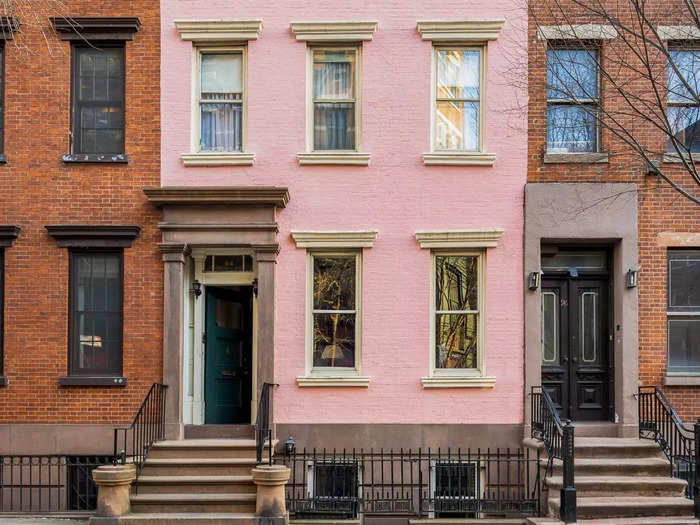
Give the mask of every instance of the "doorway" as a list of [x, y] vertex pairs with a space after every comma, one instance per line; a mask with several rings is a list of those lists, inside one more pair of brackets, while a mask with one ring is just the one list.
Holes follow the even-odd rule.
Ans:
[[253, 291], [251, 286], [222, 287], [206, 286], [205, 332], [204, 336], [205, 352], [204, 397], [205, 407], [204, 424], [249, 424], [251, 419], [251, 406], [253, 379], [252, 364], [252, 303]]

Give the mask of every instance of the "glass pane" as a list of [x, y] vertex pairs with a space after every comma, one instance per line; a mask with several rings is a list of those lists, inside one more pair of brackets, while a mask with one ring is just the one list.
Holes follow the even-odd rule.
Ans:
[[477, 364], [477, 338], [478, 314], [436, 314], [436, 368], [475, 368]]
[[[469, 497], [474, 498], [476, 495], [476, 464], [442, 463], [435, 464], [435, 497], [440, 498], [448, 498]], [[450, 510], [443, 505], [448, 502], [441, 502], [442, 510]], [[456, 511], [459, 507], [459, 502], [455, 501], [456, 507]]]
[[439, 150], [451, 150], [478, 151], [479, 147], [479, 102], [451, 102], [443, 101], [436, 103], [436, 142], [435, 147]]
[[242, 91], [242, 83], [241, 78], [242, 66], [242, 56], [239, 54], [227, 54], [201, 54], [201, 93], [230, 93]]
[[543, 254], [541, 260], [541, 266], [543, 271], [566, 271], [570, 268], [575, 268], [579, 271], [605, 271], [607, 268], [607, 257], [606, 252], [602, 251], [590, 252], [574, 252], [560, 251], [554, 254]]
[[355, 103], [314, 103], [314, 150], [355, 150]]
[[112, 49], [93, 49], [89, 48], [79, 50], [78, 93], [79, 101], [99, 100], [104, 101], [109, 100], [114, 101], [123, 99], [123, 52], [122, 48]]
[[315, 99], [354, 99], [355, 51], [327, 51], [319, 50], [313, 52], [313, 95]]
[[313, 309], [318, 310], [355, 310], [355, 257], [329, 257], [315, 256], [313, 260], [314, 267]]
[[547, 153], [568, 153], [591, 152], [597, 151], [597, 123], [595, 115], [595, 106], [589, 105], [585, 106], [571, 105], [550, 105], [547, 109]]
[[438, 50], [437, 93], [437, 98], [461, 98], [479, 100], [480, 50]]
[[478, 259], [474, 256], [436, 256], [436, 311], [465, 310], [478, 310]]
[[253, 271], [253, 259], [251, 255], [244, 255], [244, 271], [248, 272]]
[[700, 371], [700, 319], [669, 319], [668, 324], [668, 337], [669, 371], [674, 368], [681, 369], [693, 367]]
[[313, 479], [314, 490], [313, 495], [318, 498], [335, 498], [336, 502], [349, 499], [358, 497], [358, 468], [357, 464], [348, 462], [340, 463], [329, 463], [325, 464], [317, 462], [314, 468], [314, 481]]
[[[700, 50], [669, 50], [671, 60], [668, 65], [668, 100], [672, 102], [691, 103], [697, 103], [700, 86]], [[678, 72], [674, 69], [674, 65]]]
[[677, 252], [670, 255], [669, 263], [668, 288], [668, 293], [669, 307], [678, 307], [690, 310], [694, 309], [700, 311], [700, 252], [680, 253]]
[[243, 255], [215, 255], [214, 258], [214, 271], [243, 271]]
[[597, 54], [596, 50], [568, 49], [549, 49], [547, 55], [547, 99], [598, 99], [598, 81]]
[[544, 364], [559, 364], [559, 298], [557, 290], [543, 290], [541, 296], [542, 320], [542, 360]]
[[598, 361], [598, 333], [599, 313], [598, 309], [599, 305], [597, 291], [583, 291], [580, 296], [580, 305], [579, 336], [581, 348], [581, 362], [590, 364]]
[[205, 151], [242, 151], [242, 107], [240, 103], [208, 103], [201, 105], [201, 129], [200, 150]]
[[313, 367], [355, 367], [355, 314], [313, 314], [314, 325], [313, 330], [314, 345], [313, 352]]
[[215, 310], [215, 318], [216, 326], [219, 327], [237, 330], [241, 329], [242, 325], [242, 307], [240, 303], [233, 302], [229, 300], [216, 299]]
[[[674, 138], [683, 146], [692, 152], [700, 152], [700, 107], [696, 106], [670, 106], [667, 111], [669, 122]], [[667, 151], [676, 152], [671, 139], [669, 137], [667, 145]]]
[[204, 266], [204, 271], [207, 272], [211, 272], [213, 267], [213, 256], [210, 255], [205, 257]]

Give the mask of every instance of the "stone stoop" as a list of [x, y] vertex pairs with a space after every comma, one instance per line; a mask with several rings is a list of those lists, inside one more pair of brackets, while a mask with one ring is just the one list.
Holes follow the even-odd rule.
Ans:
[[[615, 524], [619, 525], [654, 524], [697, 524], [694, 515], [694, 505], [692, 500], [684, 497], [686, 481], [670, 477], [670, 464], [654, 441], [633, 438], [577, 437], [575, 441], [575, 485], [577, 493], [577, 515], [579, 525]], [[559, 491], [562, 485], [562, 462], [554, 459], [552, 475], [545, 480], [548, 491], [547, 511], [549, 516], [559, 517]], [[546, 459], [541, 462], [546, 465]]]

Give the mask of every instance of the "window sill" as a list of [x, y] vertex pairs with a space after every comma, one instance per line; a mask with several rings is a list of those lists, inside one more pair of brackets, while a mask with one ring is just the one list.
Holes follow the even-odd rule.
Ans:
[[606, 152], [597, 152], [595, 153], [548, 153], [544, 155], [544, 164], [573, 163], [579, 163], [583, 164], [587, 163], [591, 164], [600, 163], [609, 163], [609, 154]]
[[125, 387], [127, 384], [127, 378], [120, 376], [64, 376], [59, 378], [59, 386], [98, 386]]
[[3, 375], [0, 375], [0, 387], [7, 386], [9, 383], [9, 381], [7, 377]]
[[496, 378], [494, 377], [483, 377], [479, 376], [467, 377], [460, 377], [456, 376], [450, 377], [447, 376], [443, 377], [424, 377], [420, 379], [424, 388], [491, 388], [495, 386]]
[[369, 166], [370, 153], [350, 152], [308, 152], [306, 153], [298, 153], [297, 158], [299, 165], [348, 165]]
[[129, 160], [129, 156], [125, 154], [66, 154], [61, 156], [64, 163], [94, 163], [103, 164], [107, 163], [116, 164], [128, 164]]
[[[674, 163], [679, 164], [683, 162], [681, 155], [674, 153], [664, 153], [662, 160], [665, 163]], [[688, 161], [696, 163], [700, 162], [700, 153], [691, 153], [690, 158], [686, 155], [682, 156]]]
[[182, 154], [181, 158], [184, 166], [250, 166], [254, 164], [256, 154], [247, 152], [226, 152], [224, 153], [192, 153]]
[[301, 377], [297, 377], [297, 383], [299, 387], [368, 387], [370, 382], [370, 378], [365, 376], [305, 376]]
[[496, 154], [473, 152], [433, 152], [429, 153], [423, 153], [423, 162], [425, 166], [442, 165], [473, 166], [493, 166], [496, 158]]
[[664, 377], [663, 381], [664, 385], [669, 386], [700, 386], [700, 374], [693, 374], [689, 373], [684, 375], [669, 374]]

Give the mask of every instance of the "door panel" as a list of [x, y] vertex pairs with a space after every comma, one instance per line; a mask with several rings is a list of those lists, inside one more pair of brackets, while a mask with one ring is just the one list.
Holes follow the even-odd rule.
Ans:
[[542, 385], [548, 392], [560, 414], [568, 413], [569, 399], [569, 379], [568, 328], [568, 288], [564, 280], [544, 280], [542, 286]]
[[205, 359], [205, 424], [250, 423], [250, 405], [252, 393], [252, 340], [251, 287], [242, 287], [237, 290], [213, 287], [206, 287], [206, 336]]

